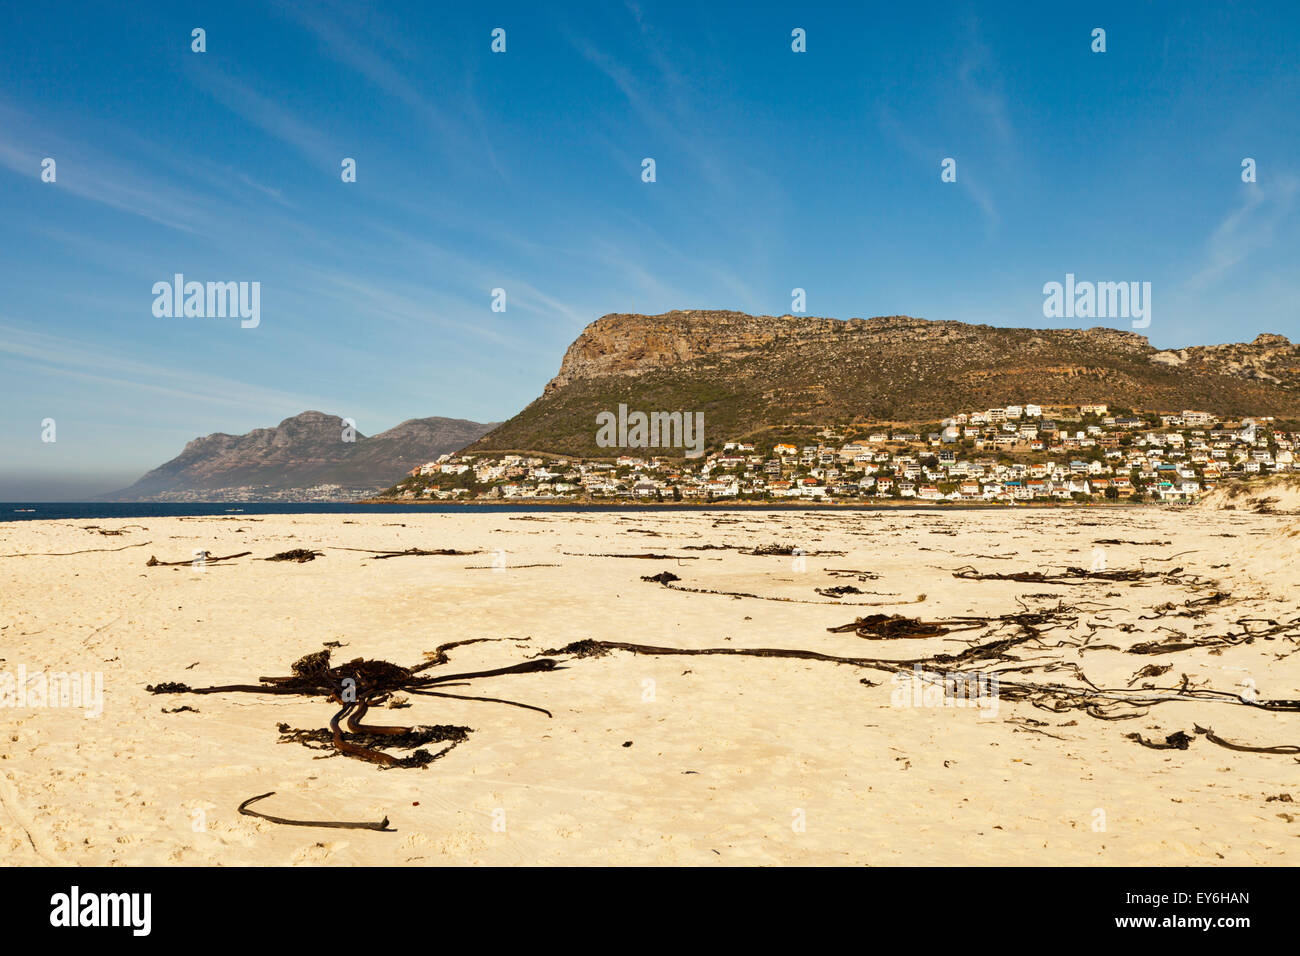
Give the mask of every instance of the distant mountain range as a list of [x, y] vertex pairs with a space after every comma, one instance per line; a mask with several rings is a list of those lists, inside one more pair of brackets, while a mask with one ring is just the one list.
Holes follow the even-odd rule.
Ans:
[[130, 487], [102, 496], [101, 500], [131, 501], [200, 500], [325, 500], [362, 497], [393, 484], [414, 466], [459, 449], [491, 430], [495, 425], [437, 417], [409, 420], [369, 438], [355, 431], [355, 441], [344, 441], [346, 424], [341, 417], [308, 410], [271, 428], [256, 429], [241, 436], [218, 433], [190, 441], [179, 456], [147, 473]]
[[611, 314], [591, 323], [568, 348], [560, 368], [538, 399], [503, 424], [440, 418], [412, 419], [377, 435], [344, 442], [344, 420], [312, 410], [244, 435], [213, 434], [190, 442], [180, 455], [102, 500], [325, 500], [363, 497], [393, 485], [415, 466], [449, 452], [535, 452], [600, 458], [621, 453], [597, 446], [597, 415], [625, 405], [634, 412], [703, 412], [706, 448], [808, 426], [934, 422], [959, 412], [1028, 402], [1045, 406], [1100, 403], [1135, 411], [1205, 410], [1231, 416], [1264, 415], [1300, 421], [1300, 349], [1281, 335], [1261, 334], [1249, 343], [1157, 350], [1141, 334], [1109, 328], [1037, 330], [995, 327], [899, 316], [842, 320], [796, 316], [757, 316], [727, 311], [677, 311], [661, 315]]
[[539, 452], [609, 458], [610, 450], [596, 446], [597, 414], [626, 404], [629, 410], [703, 412], [707, 447], [715, 450], [723, 441], [752, 439], [797, 426], [883, 422], [934, 423], [954, 413], [1029, 402], [1044, 405], [1103, 403], [1136, 411], [1206, 410], [1228, 415], [1267, 415], [1300, 420], [1300, 349], [1281, 335], [1261, 334], [1250, 343], [1157, 350], [1142, 334], [1111, 328], [1037, 330], [995, 327], [899, 316], [843, 320], [797, 316], [756, 316], [730, 311], [677, 311], [659, 315], [609, 314], [590, 324], [568, 348], [558, 373], [536, 401], [471, 445], [470, 452]]

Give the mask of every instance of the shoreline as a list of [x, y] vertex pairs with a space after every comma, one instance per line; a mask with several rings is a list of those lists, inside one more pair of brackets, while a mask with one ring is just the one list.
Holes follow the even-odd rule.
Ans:
[[818, 513], [988, 513], [1047, 512], [1062, 509], [1116, 509], [1130, 512], [1188, 509], [1194, 505], [1157, 502], [1109, 502], [1039, 501], [1013, 504], [1006, 502], [937, 502], [902, 500], [876, 502], [758, 501], [707, 501], [651, 502], [632, 500], [590, 501], [563, 501], [519, 498], [494, 501], [455, 501], [376, 499], [342, 502], [68, 502], [0, 502], [0, 526], [43, 521], [90, 521], [159, 518], [228, 518], [309, 515], [429, 514], [507, 514], [515, 512], [600, 514], [605, 513]]

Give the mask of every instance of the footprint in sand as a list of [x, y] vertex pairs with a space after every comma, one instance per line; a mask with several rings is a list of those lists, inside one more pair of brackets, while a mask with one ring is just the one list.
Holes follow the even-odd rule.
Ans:
[[292, 856], [292, 864], [297, 865], [307, 865], [331, 862], [337, 854], [346, 849], [350, 844], [344, 840], [343, 842], [319, 842], [299, 848]]

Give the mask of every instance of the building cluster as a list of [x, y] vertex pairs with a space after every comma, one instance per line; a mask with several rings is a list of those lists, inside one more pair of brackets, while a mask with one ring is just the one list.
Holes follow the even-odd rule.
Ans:
[[513, 455], [447, 455], [414, 469], [398, 491], [403, 497], [449, 499], [627, 499], [655, 501], [739, 499], [799, 499], [824, 501], [914, 499], [919, 501], [1024, 502], [1039, 500], [1149, 500], [1191, 503], [1221, 480], [1300, 470], [1296, 455], [1300, 433], [1279, 430], [1269, 418], [1226, 419], [1207, 412], [1114, 414], [1103, 404], [1048, 409], [1030, 404], [963, 413], [921, 430], [881, 427], [820, 430], [815, 443], [775, 441], [767, 446], [737, 441], [696, 460], [627, 455], [601, 460]]

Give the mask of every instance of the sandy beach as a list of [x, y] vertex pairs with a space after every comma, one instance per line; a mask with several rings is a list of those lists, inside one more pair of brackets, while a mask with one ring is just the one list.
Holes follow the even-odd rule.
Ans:
[[[1238, 511], [1087, 508], [966, 512], [691, 512], [267, 516], [2, 523], [0, 535], [0, 673], [39, 682], [52, 671], [102, 674], [102, 708], [9, 703], [0, 712], [0, 861], [7, 865], [584, 864], [1294, 865], [1300, 858], [1300, 788], [1295, 785], [1300, 713], [1242, 702], [1298, 699], [1295, 517]], [[369, 714], [368, 724], [465, 726], [469, 734], [424, 768], [386, 767], [281, 737], [281, 729], [323, 730], [338, 707], [323, 697], [147, 693], [147, 684], [252, 685], [331, 643], [332, 664], [363, 657], [414, 667], [439, 646], [477, 638], [423, 674], [505, 668], [585, 640], [692, 649], [786, 649], [843, 658], [914, 662], [1001, 680], [997, 697], [937, 700], [883, 666], [794, 657], [555, 652], [556, 670], [479, 678], [450, 692], [541, 707], [403, 694]], [[390, 821], [391, 831], [296, 827], [238, 814], [242, 801], [272, 791], [255, 809], [299, 821]], [[902, 615], [920, 635], [830, 631], [871, 615]], [[382, 558], [374, 552], [412, 548], [478, 553]], [[299, 547], [322, 552], [307, 563], [260, 560]], [[1185, 748], [1152, 749], [1127, 735], [1159, 744], [1183, 732]], [[247, 557], [190, 565], [194, 551]], [[1045, 571], [1044, 582], [983, 577]], [[747, 553], [774, 544], [805, 554]], [[1068, 567], [1089, 574], [1054, 581]]]

